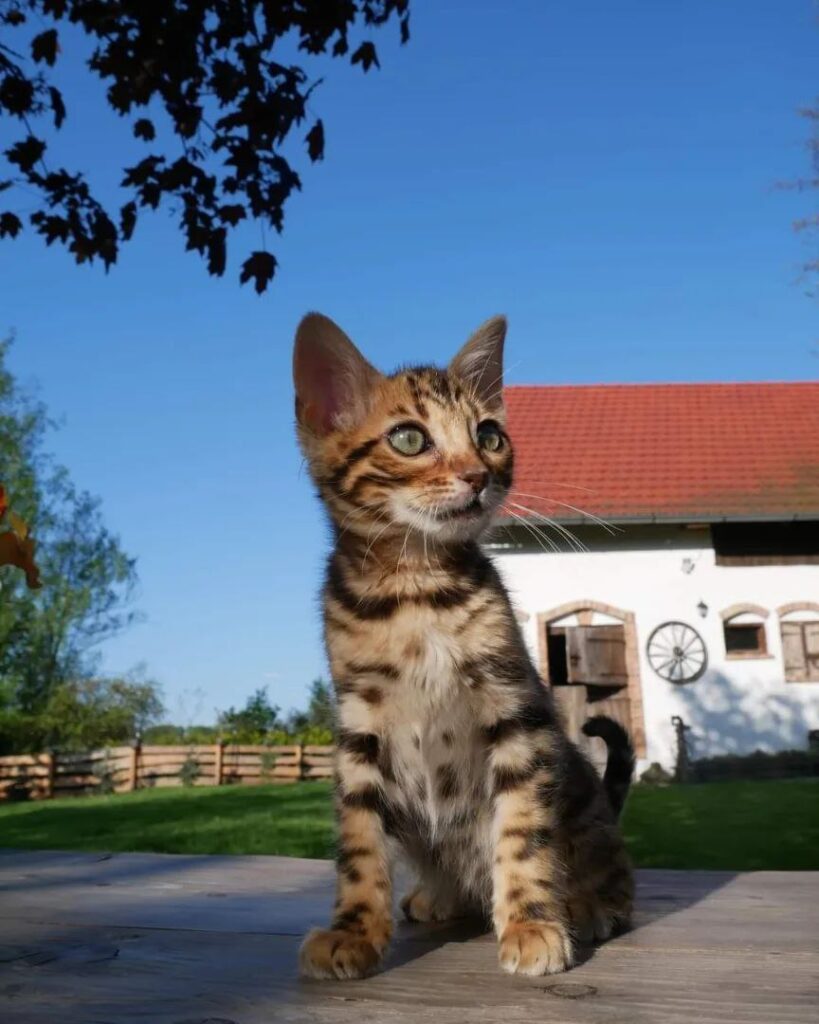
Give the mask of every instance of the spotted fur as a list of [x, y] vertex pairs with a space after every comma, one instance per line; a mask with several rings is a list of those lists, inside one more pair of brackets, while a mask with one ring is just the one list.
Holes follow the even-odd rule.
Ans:
[[[336, 811], [338, 820], [337, 898], [331, 927], [310, 932], [301, 949], [301, 971], [312, 977], [358, 977], [375, 970], [389, 943], [392, 927], [391, 863], [399, 851], [415, 866], [420, 883], [401, 903], [406, 917], [427, 922], [477, 910], [490, 918], [497, 933], [500, 964], [507, 971], [533, 975], [563, 971], [572, 965], [575, 940], [604, 939], [631, 918], [633, 879], [616, 823], [616, 811], [592, 767], [565, 735], [549, 693], [533, 666], [498, 572], [477, 543], [512, 485], [513, 451], [506, 431], [501, 386], [505, 320], [495, 317], [474, 334], [446, 370], [420, 366], [385, 376], [374, 369], [333, 322], [311, 313], [298, 329], [294, 357], [298, 435], [335, 535], [323, 595], [326, 646], [338, 700]], [[619, 748], [610, 788], [622, 804], [630, 755], [622, 737], [598, 725], [598, 733]], [[418, 454], [404, 455], [393, 446], [395, 429], [420, 427], [430, 444]]]

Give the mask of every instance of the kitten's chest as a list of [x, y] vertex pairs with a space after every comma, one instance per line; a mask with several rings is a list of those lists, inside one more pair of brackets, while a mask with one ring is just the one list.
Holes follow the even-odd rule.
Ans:
[[434, 623], [426, 623], [422, 626], [408, 630], [402, 644], [399, 637], [394, 638], [400, 673], [400, 681], [407, 690], [416, 692], [421, 703], [428, 702], [434, 704], [442, 701], [446, 702], [453, 691], [461, 681], [459, 669], [463, 661], [463, 652], [455, 631]]
[[445, 822], [463, 817], [465, 812], [485, 802], [487, 762], [486, 746], [475, 719], [454, 704], [438, 708], [436, 716], [394, 720], [384, 740], [391, 762], [390, 790], [399, 803], [411, 812], [411, 817], [419, 823], [423, 832], [428, 826], [435, 830]]

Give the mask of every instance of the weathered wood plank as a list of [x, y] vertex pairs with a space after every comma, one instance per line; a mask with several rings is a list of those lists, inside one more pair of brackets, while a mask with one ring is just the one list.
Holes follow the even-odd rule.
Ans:
[[816, 1024], [819, 974], [819, 873], [640, 872], [636, 929], [595, 950], [586, 950], [586, 960], [564, 976], [535, 979], [510, 978], [497, 969], [494, 941], [475, 925], [398, 926], [395, 946], [384, 971], [365, 981], [338, 983], [299, 982], [295, 973], [296, 951], [305, 926], [327, 920], [333, 893], [332, 866], [324, 862], [261, 857], [211, 857], [0, 852], [0, 1020], [30, 1024], [148, 1024], [202, 1024], [207, 1020], [248, 1024], [357, 1024], [364, 1019], [381, 1024], [518, 1024], [535, 1021], [551, 1024]]
[[24, 754], [20, 755], [6, 755], [0, 756], [0, 768], [11, 766], [32, 766], [38, 764], [45, 764], [46, 755], [42, 754]]

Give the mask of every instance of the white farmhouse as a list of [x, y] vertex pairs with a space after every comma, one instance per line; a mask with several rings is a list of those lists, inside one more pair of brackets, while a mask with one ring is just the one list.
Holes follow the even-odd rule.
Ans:
[[653, 760], [671, 768], [677, 751], [673, 715], [688, 723], [694, 756], [807, 747], [809, 731], [819, 729], [819, 383], [514, 386], [506, 391], [510, 433], [516, 449], [515, 487], [506, 506], [509, 511], [490, 546], [518, 609], [526, 638], [547, 685], [552, 686], [574, 733], [586, 716], [603, 711], [629, 727], [643, 768]]

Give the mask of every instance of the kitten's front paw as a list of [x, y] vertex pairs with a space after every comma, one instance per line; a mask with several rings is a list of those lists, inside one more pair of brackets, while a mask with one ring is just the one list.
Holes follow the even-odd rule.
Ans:
[[508, 924], [499, 938], [499, 963], [506, 972], [535, 976], [558, 973], [566, 970], [573, 964], [573, 952], [570, 937], [565, 927], [557, 922], [532, 921]]
[[414, 922], [438, 922], [450, 920], [455, 916], [454, 901], [443, 899], [440, 895], [434, 896], [423, 886], [418, 886], [401, 900], [400, 906], [407, 920]]
[[380, 961], [383, 951], [378, 949], [367, 939], [343, 930], [313, 929], [306, 937], [301, 947], [299, 957], [300, 972], [306, 977], [318, 979], [352, 979], [365, 977], [375, 969]]

